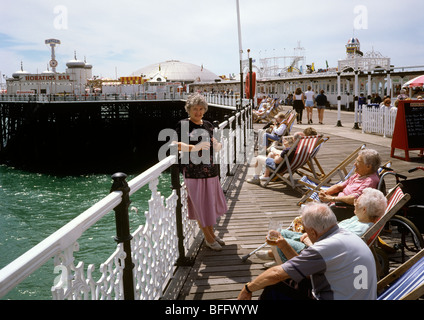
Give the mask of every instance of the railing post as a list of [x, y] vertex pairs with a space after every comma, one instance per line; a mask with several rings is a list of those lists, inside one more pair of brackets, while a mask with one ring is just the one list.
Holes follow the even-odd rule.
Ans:
[[133, 271], [134, 265], [132, 261], [131, 248], [131, 241], [132, 237], [129, 226], [129, 218], [128, 209], [130, 204], [129, 193], [130, 189], [125, 179], [126, 179], [127, 175], [119, 172], [112, 175], [113, 183], [110, 192], [118, 191], [122, 191], [122, 200], [120, 204], [114, 208], [115, 214], [117, 236], [115, 238], [116, 243], [123, 243], [124, 250], [126, 254], [125, 262], [125, 266], [123, 270], [123, 277], [124, 299], [127, 300], [134, 300], [134, 282]]
[[182, 212], [181, 191], [180, 177], [179, 170], [179, 166], [178, 162], [171, 166], [171, 181], [172, 187], [175, 191], [177, 195], [176, 216], [176, 222], [178, 242], [178, 246], [179, 256], [176, 263], [177, 266], [192, 266], [195, 260], [185, 257], [184, 239], [183, 224]]
[[[214, 132], [214, 137], [217, 141], [221, 143], [221, 133], [219, 130], [219, 121], [215, 120], [214, 122], [213, 120]], [[214, 156], [214, 162], [215, 164], [218, 168], [219, 175], [219, 179], [221, 179], [221, 173], [220, 175], [221, 170], [220, 167], [221, 165], [218, 154], [220, 153], [215, 153]]]
[[224, 121], [227, 121], [227, 125], [223, 128], [226, 129], [227, 126], [228, 128], [229, 129], [224, 131], [227, 136], [227, 151], [226, 149], [227, 155], [227, 159], [226, 157], [227, 165], [227, 176], [230, 176], [231, 169], [230, 156], [230, 152], [231, 142], [230, 144], [231, 139], [230, 135], [231, 127], [229, 119], [230, 117], [227, 115], [224, 116]]

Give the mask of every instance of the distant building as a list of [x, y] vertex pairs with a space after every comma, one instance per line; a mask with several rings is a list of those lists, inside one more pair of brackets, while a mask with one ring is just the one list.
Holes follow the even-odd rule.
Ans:
[[341, 72], [350, 72], [355, 70], [359, 70], [363, 72], [371, 72], [375, 70], [390, 70], [390, 58], [384, 56], [380, 53], [373, 50], [368, 52], [364, 55], [360, 48], [360, 41], [356, 38], [350, 38], [346, 45], [346, 59], [338, 61], [338, 70]]
[[41, 73], [32, 73], [24, 71], [22, 62], [21, 65], [21, 69], [12, 74], [12, 77], [6, 79], [7, 89], [7, 94], [25, 95], [32, 94], [68, 94], [72, 93], [77, 94], [82, 94], [86, 92], [88, 83], [88, 79], [92, 78], [92, 65], [77, 59], [75, 55], [73, 60], [68, 61], [66, 65], [68, 69], [63, 73], [57, 73], [49, 70], [49, 68], [45, 71]]
[[208, 82], [220, 79], [217, 75], [201, 66], [185, 62], [174, 60], [170, 60], [164, 62], [156, 63], [142, 68], [135, 71], [130, 75], [135, 76], [141, 76], [151, 82], [180, 82], [183, 84], [187, 84], [195, 82]]

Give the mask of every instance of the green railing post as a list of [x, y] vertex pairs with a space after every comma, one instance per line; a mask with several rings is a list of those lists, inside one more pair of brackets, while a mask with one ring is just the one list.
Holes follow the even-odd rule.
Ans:
[[177, 266], [192, 266], [194, 263], [194, 259], [187, 258], [185, 254], [184, 241], [185, 237], [183, 227], [182, 207], [181, 194], [181, 188], [179, 168], [179, 164], [177, 163], [171, 166], [171, 179], [172, 189], [174, 189], [177, 195], [176, 216], [176, 223], [178, 243], [178, 248], [179, 256], [176, 263]]
[[133, 271], [134, 265], [132, 261], [131, 248], [131, 242], [132, 236], [130, 232], [128, 208], [131, 202], [129, 198], [129, 193], [130, 189], [126, 180], [127, 174], [118, 172], [112, 175], [113, 183], [110, 192], [118, 191], [122, 191], [122, 200], [120, 204], [114, 208], [116, 224], [116, 231], [117, 235], [114, 240], [118, 243], [123, 243], [124, 250], [126, 254], [125, 262], [125, 266], [123, 270], [123, 277], [124, 299], [127, 300], [134, 300], [134, 282]]

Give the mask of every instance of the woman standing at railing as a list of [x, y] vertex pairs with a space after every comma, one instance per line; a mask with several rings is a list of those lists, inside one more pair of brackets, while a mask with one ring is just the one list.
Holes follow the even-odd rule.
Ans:
[[208, 105], [204, 97], [199, 94], [195, 94], [188, 97], [185, 108], [190, 118], [179, 121], [176, 130], [178, 134], [178, 150], [183, 152], [181, 159], [182, 171], [188, 194], [188, 214], [190, 219], [198, 221], [200, 227], [204, 234], [206, 246], [216, 251], [220, 251], [225, 242], [214, 234], [214, 226], [218, 218], [224, 214], [228, 210], [225, 196], [222, 190], [219, 178], [219, 169], [217, 165], [213, 163], [213, 153], [220, 150], [223, 145], [213, 138], [213, 126], [209, 121], [203, 120], [203, 115], [208, 109]]

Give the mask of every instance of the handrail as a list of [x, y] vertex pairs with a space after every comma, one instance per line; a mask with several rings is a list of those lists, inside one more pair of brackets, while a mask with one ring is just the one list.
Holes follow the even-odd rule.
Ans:
[[167, 169], [172, 165], [176, 163], [176, 155], [171, 155], [156, 164], [128, 182], [130, 189], [129, 195], [131, 195], [141, 188], [146, 185], [154, 179], [158, 177], [161, 173]]
[[[167, 93], [145, 92], [147, 93], [127, 94], [69, 94], [65, 95], [53, 94], [31, 94], [27, 95], [5, 94], [0, 94], [0, 102], [33, 102], [48, 103], [52, 102], [57, 103], [73, 103], [107, 101], [143, 101], [166, 100], [185, 100], [191, 93]], [[240, 100], [234, 95], [212, 94], [205, 94], [205, 97], [208, 103], [215, 104], [225, 107], [236, 107]], [[242, 99], [243, 108], [250, 103], [248, 99]]]

